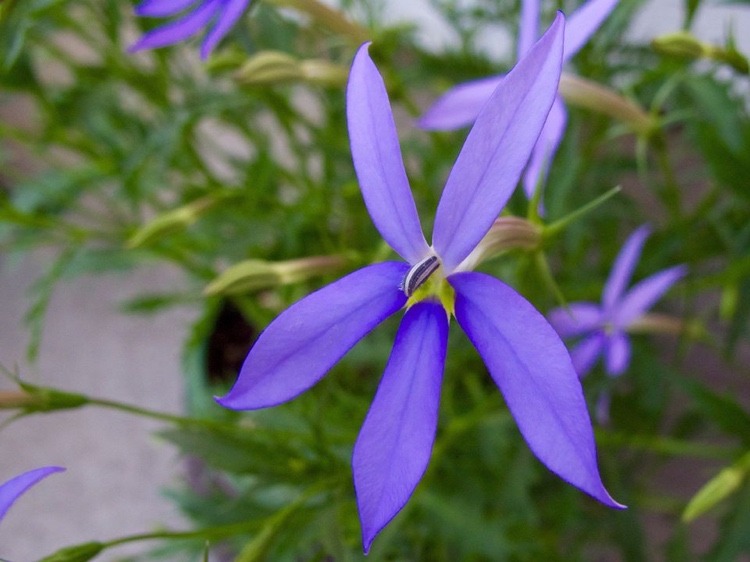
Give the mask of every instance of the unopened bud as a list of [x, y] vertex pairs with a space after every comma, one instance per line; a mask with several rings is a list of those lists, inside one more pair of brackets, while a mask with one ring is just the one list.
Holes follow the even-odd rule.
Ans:
[[350, 20], [340, 11], [323, 3], [318, 0], [264, 0], [268, 3], [280, 7], [292, 8], [298, 12], [306, 15], [315, 23], [349, 40], [355, 45], [359, 45], [370, 38], [370, 34], [367, 29]]
[[750, 73], [750, 64], [747, 58], [738, 52], [731, 38], [726, 46], [722, 47], [701, 41], [687, 31], [681, 31], [652, 39], [651, 44], [654, 50], [660, 54], [694, 60], [699, 59], [709, 59], [728, 64], [738, 71], [744, 74]]
[[165, 235], [185, 228], [191, 225], [199, 218], [202, 213], [227, 196], [226, 194], [220, 195], [216, 194], [200, 198], [190, 203], [163, 213], [141, 227], [129, 238], [126, 245], [131, 249], [145, 245], [154, 241]]
[[303, 81], [330, 86], [337, 86], [345, 84], [349, 69], [341, 65], [322, 59], [313, 59], [299, 60], [288, 54], [277, 51], [262, 51], [246, 61], [235, 74], [235, 78], [241, 83], [248, 85], [265, 85], [278, 84], [296, 81]]
[[275, 262], [259, 260], [247, 260], [236, 264], [230, 267], [210, 283], [204, 290], [204, 294], [209, 295], [223, 294], [224, 295], [246, 293], [283, 285], [291, 284], [303, 281], [312, 277], [332, 272], [339, 269], [345, 265], [346, 261], [342, 256], [318, 256], [301, 259]]
[[472, 270], [481, 263], [512, 249], [519, 249], [530, 251], [537, 249], [541, 245], [542, 237], [541, 230], [529, 221], [518, 217], [506, 216], [497, 219], [484, 237], [466, 259], [458, 266], [457, 270], [467, 271]]
[[639, 134], [647, 136], [657, 128], [654, 121], [649, 114], [632, 101], [625, 98], [615, 91], [605, 86], [583, 78], [566, 73], [562, 73], [559, 85], [559, 92], [569, 104], [610, 116], [620, 121]]
[[105, 549], [105, 544], [98, 542], [90, 542], [64, 548], [40, 560], [39, 562], [86, 562], [93, 559]]
[[20, 391], [0, 391], [0, 409], [19, 409], [27, 413], [36, 413], [78, 408], [88, 403], [88, 398], [82, 395], [33, 385], [19, 381]]

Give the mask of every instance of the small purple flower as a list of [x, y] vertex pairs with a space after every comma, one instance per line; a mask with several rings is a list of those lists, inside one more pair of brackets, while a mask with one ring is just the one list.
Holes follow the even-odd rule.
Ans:
[[207, 33], [201, 47], [201, 58], [205, 60], [220, 40], [224, 37], [246, 9], [251, 0], [144, 0], [135, 9], [136, 15], [143, 17], [171, 17], [185, 11], [183, 16], [172, 22], [156, 28], [146, 34], [128, 49], [131, 52], [162, 47], [182, 41], [194, 35], [211, 24], [211, 28]]
[[607, 505], [621, 508], [605, 490], [598, 472], [592, 428], [579, 381], [562, 341], [540, 313], [514, 290], [489, 275], [468, 271], [463, 263], [489, 229], [513, 191], [553, 101], [560, 75], [564, 18], [559, 14], [551, 28], [505, 78], [479, 115], [448, 178], [435, 217], [432, 248], [426, 243], [405, 171], [391, 109], [383, 80], [363, 46], [354, 57], [347, 92], [347, 117], [354, 164], [368, 212], [383, 238], [406, 262], [385, 262], [364, 267], [296, 302], [268, 326], [249, 353], [232, 390], [218, 402], [233, 409], [255, 409], [281, 404], [313, 386], [351, 347], [386, 318], [407, 305], [386, 369], [354, 447], [352, 464], [365, 553], [375, 537], [405, 505], [427, 468], [436, 432], [449, 322], [452, 313], [481, 355], [531, 449], [550, 470]]
[[[435, 102], [419, 120], [419, 127], [430, 130], [450, 130], [468, 125], [474, 121], [496, 87], [503, 79], [503, 74], [463, 83], [449, 90]], [[563, 100], [557, 95], [553, 104], [523, 176], [523, 184], [526, 195], [530, 199], [544, 178], [564, 133], [567, 115]], [[566, 25], [564, 41], [563, 63], [572, 58], [588, 40], [614, 8], [619, 0], [590, 0], [571, 15]], [[519, 30], [518, 51], [519, 59], [528, 51], [538, 35], [539, 25], [540, 0], [523, 0]]]
[[686, 273], [686, 267], [681, 265], [664, 270], [646, 278], [625, 292], [650, 230], [647, 226], [642, 226], [629, 237], [620, 252], [604, 288], [601, 306], [590, 302], [573, 302], [566, 308], [556, 308], [548, 314], [548, 318], [562, 338], [582, 337], [571, 353], [574, 366], [581, 377], [589, 373], [601, 355], [604, 359], [605, 370], [611, 377], [619, 376], [628, 368], [631, 352], [627, 332], [666, 291]]
[[34, 485], [52, 473], [64, 471], [65, 469], [60, 467], [53, 466], [34, 469], [19, 475], [0, 485], [0, 521], [2, 520], [10, 507], [21, 495]]

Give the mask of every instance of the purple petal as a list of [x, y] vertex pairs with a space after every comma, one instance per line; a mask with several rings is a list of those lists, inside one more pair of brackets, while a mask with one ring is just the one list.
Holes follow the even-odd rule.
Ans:
[[567, 61], [574, 56], [596, 31], [618, 3], [618, 0], [591, 0], [570, 15], [566, 27], [563, 60]]
[[237, 380], [229, 394], [216, 400], [223, 406], [234, 409], [255, 409], [276, 405], [291, 399], [316, 384], [344, 354], [384, 319], [403, 307], [407, 299], [398, 286], [408, 270], [408, 265], [400, 262], [384, 262], [360, 269], [300, 300], [278, 316], [261, 334], [245, 360]]
[[603, 351], [607, 340], [605, 335], [601, 332], [597, 332], [581, 340], [571, 351], [571, 360], [574, 368], [580, 378], [584, 377], [589, 373], [596, 363]]
[[631, 352], [629, 339], [623, 331], [618, 330], [608, 337], [606, 345], [605, 362], [606, 372], [611, 376], [618, 376], [627, 370], [629, 365]]
[[636, 230], [627, 240], [620, 251], [604, 287], [602, 301], [604, 310], [608, 312], [612, 310], [618, 300], [619, 301], [631, 277], [641, 253], [644, 244], [646, 239], [650, 233], [650, 228], [645, 225]]
[[536, 41], [539, 34], [540, 24], [540, 0], [522, 0], [521, 7], [520, 22], [518, 39], [517, 58], [520, 59], [529, 52]]
[[676, 266], [655, 274], [634, 285], [621, 301], [617, 309], [614, 313], [613, 321], [618, 326], [625, 328], [653, 306], [656, 301], [673, 285], [686, 274], [687, 270], [686, 266]]
[[445, 271], [450, 272], [468, 255], [490, 228], [513, 191], [526, 164], [548, 114], [556, 93], [560, 74], [564, 18], [560, 12], [549, 30], [503, 80], [484, 106], [461, 151], [448, 179], [436, 212], [433, 245], [442, 260]]
[[493, 76], [486, 78], [463, 83], [452, 88], [442, 95], [419, 119], [417, 125], [421, 128], [428, 130], [451, 130], [470, 125], [475, 121], [482, 108], [502, 81], [503, 76]]
[[532, 198], [538, 187], [540, 188], [546, 180], [546, 176], [555, 154], [564, 134], [567, 117], [566, 109], [561, 98], [557, 96], [551, 108], [541, 133], [535, 145], [529, 162], [524, 173], [524, 190], [528, 199]]
[[570, 303], [567, 307], [560, 307], [554, 309], [548, 313], [548, 320], [562, 338], [579, 336], [601, 327], [602, 317], [600, 306], [596, 304], [587, 302]]
[[347, 90], [347, 118], [353, 161], [365, 203], [373, 221], [385, 241], [403, 258], [413, 264], [426, 256], [430, 250], [425, 240], [402, 160], [397, 133], [384, 83], [368, 53], [369, 42], [359, 48], [352, 65]]
[[481, 355], [492, 377], [501, 390], [506, 402], [531, 450], [551, 471], [610, 507], [623, 507], [612, 499], [602, 484], [597, 465], [593, 432], [581, 386], [566, 349], [556, 332], [533, 306], [508, 286], [485, 274], [469, 272], [455, 274], [447, 278], [456, 291], [455, 314], [457, 320]]
[[2, 520], [10, 507], [19, 497], [35, 484], [53, 473], [64, 471], [65, 469], [61, 467], [52, 466], [34, 469], [27, 472], [23, 473], [0, 485], [0, 520]]
[[157, 48], [173, 44], [193, 36], [205, 27], [211, 20], [220, 4], [220, 0], [209, 0], [192, 12], [181, 18], [163, 26], [157, 28], [147, 33], [138, 41], [128, 48], [128, 52]]
[[392, 353], [376, 395], [358, 437], [353, 454], [353, 472], [363, 537], [364, 551], [368, 552], [374, 538], [405, 505], [426, 470], [429, 461], [437, 427], [440, 392], [445, 359], [448, 330], [447, 316], [443, 307], [435, 303], [421, 302], [410, 308], [404, 317], [397, 335]]
[[207, 35], [201, 47], [201, 57], [205, 61], [218, 43], [228, 32], [241, 16], [247, 7], [250, 0], [229, 0], [221, 10], [218, 21]]
[[173, 16], [181, 12], [186, 10], [197, 3], [196, 0], [143, 0], [135, 9], [136, 15], [144, 17], [166, 17]]

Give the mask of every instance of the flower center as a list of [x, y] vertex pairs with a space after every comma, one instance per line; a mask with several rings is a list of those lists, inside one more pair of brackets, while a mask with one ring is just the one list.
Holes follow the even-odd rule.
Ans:
[[404, 277], [401, 288], [408, 298], [406, 306], [408, 308], [421, 301], [430, 299], [439, 302], [444, 308], [449, 317], [454, 314], [455, 292], [445, 277], [440, 259], [436, 255], [431, 255], [414, 265]]

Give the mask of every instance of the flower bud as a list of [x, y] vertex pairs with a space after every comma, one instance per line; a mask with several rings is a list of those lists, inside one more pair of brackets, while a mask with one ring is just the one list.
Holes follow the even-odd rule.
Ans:
[[638, 134], [648, 136], [656, 129], [656, 125], [650, 115], [632, 101], [625, 98], [612, 89], [581, 77], [563, 73], [560, 80], [559, 92], [565, 99], [570, 104], [607, 115], [621, 121]]
[[285, 53], [277, 51], [262, 51], [246, 61], [235, 74], [236, 80], [242, 84], [251, 85], [270, 85], [298, 81], [302, 81], [329, 86], [341, 86], [345, 84], [348, 73], [347, 68], [323, 59], [313, 59], [299, 60]]
[[211, 282], [204, 290], [204, 294], [209, 295], [221, 294], [226, 295], [245, 293], [300, 282], [315, 276], [333, 272], [344, 266], [347, 261], [341, 256], [318, 256], [301, 259], [273, 262], [253, 259], [244, 261], [231, 266]]
[[82, 395], [29, 384], [19, 381], [20, 391], [0, 391], [0, 409], [20, 409], [27, 413], [47, 412], [81, 407], [89, 402], [88, 398]]
[[542, 234], [539, 228], [527, 220], [512, 216], [505, 216], [497, 219], [485, 236], [471, 253], [456, 270], [472, 270], [481, 263], [509, 250], [518, 249], [529, 251], [535, 250], [540, 246], [542, 239]]
[[105, 547], [104, 543], [96, 542], [90, 542], [64, 548], [40, 560], [39, 562], [86, 562], [91, 560], [103, 551]]
[[207, 210], [219, 201], [227, 197], [227, 194], [217, 195], [204, 196], [183, 206], [168, 211], [158, 216], [138, 229], [128, 240], [126, 245], [130, 250], [158, 240], [162, 236], [186, 228], [192, 224]]

